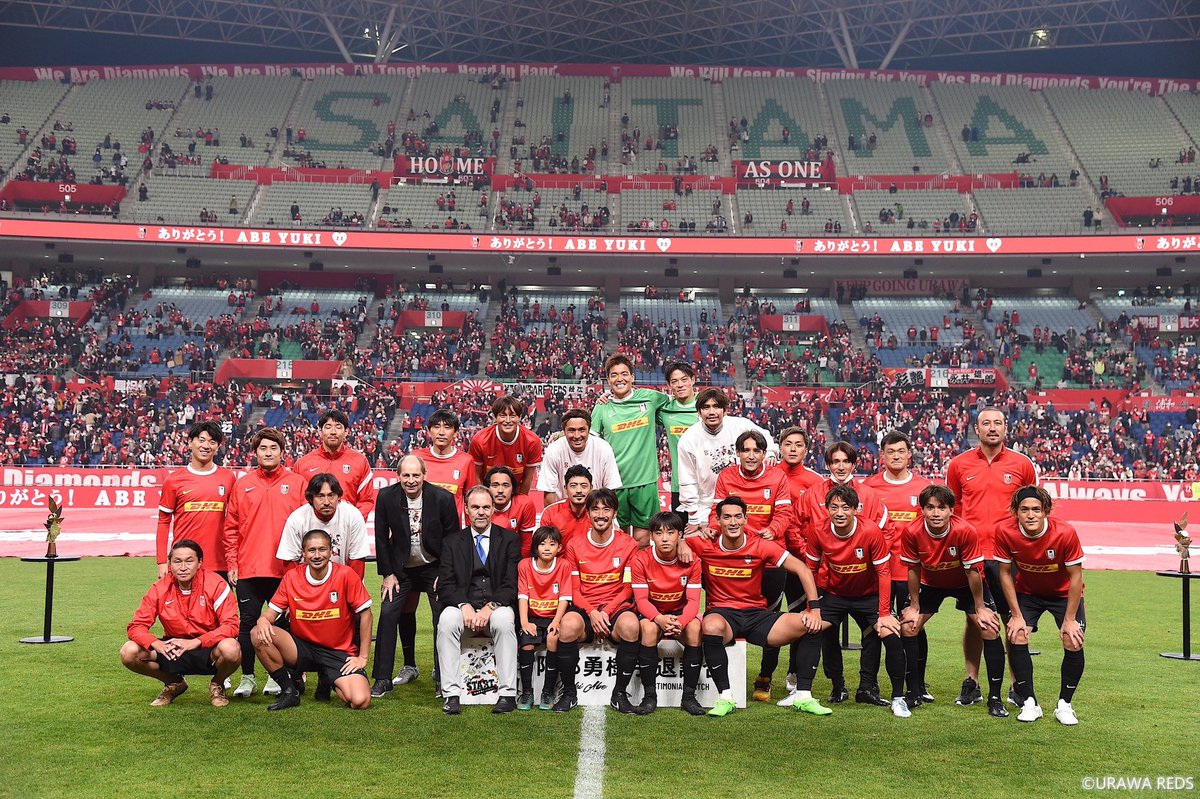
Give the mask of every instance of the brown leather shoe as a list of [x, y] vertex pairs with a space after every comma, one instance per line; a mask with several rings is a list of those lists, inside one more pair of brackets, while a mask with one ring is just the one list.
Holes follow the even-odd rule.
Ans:
[[165, 685], [157, 698], [150, 703], [152, 707], [161, 707], [169, 705], [179, 696], [187, 690], [188, 686], [185, 680], [181, 679], [177, 682]]
[[210, 681], [209, 688], [210, 701], [213, 707], [224, 707], [228, 705], [229, 701], [226, 694], [223, 681]]

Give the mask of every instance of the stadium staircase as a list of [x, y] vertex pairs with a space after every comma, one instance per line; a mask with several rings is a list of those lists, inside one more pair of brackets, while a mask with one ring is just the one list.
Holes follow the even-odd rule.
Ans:
[[[370, 303], [367, 309], [367, 320], [362, 332], [356, 340], [355, 344], [357, 348], [367, 350], [371, 349], [379, 327], [377, 320], [378, 308], [385, 300], [379, 299]], [[389, 321], [385, 315], [385, 323]]]
[[1085, 188], [1092, 207], [1101, 207], [1102, 203], [1095, 185], [1065, 133], [1061, 123], [1043, 92], [1035, 92], [1045, 111], [1049, 124], [1048, 128], [1051, 134], [1055, 138], [1059, 152], [1067, 153], [1069, 165], [1080, 173], [1079, 185]]
[[[713, 108], [717, 119], [722, 123], [729, 118], [722, 84], [714, 81], [712, 85]], [[722, 174], [732, 174], [732, 152], [728, 146], [724, 146], [718, 141], [714, 141], [717, 151]], [[736, 227], [737, 218], [731, 209], [730, 221], [732, 227]]]
[[[618, 175], [623, 173], [620, 168], [621, 136], [622, 131], [621, 120], [621, 110], [623, 106], [623, 85], [618, 82], [610, 82], [609, 122], [607, 140], [609, 151], [608, 160], [597, 169], [599, 173], [607, 175]], [[619, 211], [619, 203], [612, 208], [612, 218], [619, 221], [621, 217]], [[614, 199], [620, 195], [612, 195]]]
[[[507, 91], [503, 92], [504, 101], [499, 126], [501, 133], [497, 155], [497, 174], [506, 175], [513, 173], [513, 161], [511, 154], [512, 139], [517, 130], [514, 124], [518, 115], [516, 106], [517, 98], [522, 94], [519, 87], [517, 91]], [[518, 155], [528, 155], [529, 137], [533, 135], [526, 126], [526, 148], [518, 148]], [[485, 139], [491, 136], [491, 128], [484, 132]], [[529, 167], [522, 170], [530, 171]]]
[[[283, 152], [287, 145], [286, 129], [290, 126], [294, 126], [311, 85], [311, 81], [304, 78], [294, 97], [293, 102], [284, 120], [279, 129], [279, 136], [276, 140], [270, 157], [266, 166], [278, 167], [283, 165]], [[256, 191], [252, 203], [257, 204], [259, 191]], [[247, 219], [252, 218], [248, 214]]]
[[865, 335], [865, 329], [860, 325], [853, 306], [849, 299], [838, 304], [838, 308], [848, 329], [852, 345], [859, 348], [865, 352], [869, 353], [873, 351], [868, 345]]

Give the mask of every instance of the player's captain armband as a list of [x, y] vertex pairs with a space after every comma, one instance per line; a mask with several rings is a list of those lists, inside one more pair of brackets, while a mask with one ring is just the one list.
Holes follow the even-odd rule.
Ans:
[[632, 583], [631, 568], [628, 566], [624, 566], [623, 574], [622, 583]]

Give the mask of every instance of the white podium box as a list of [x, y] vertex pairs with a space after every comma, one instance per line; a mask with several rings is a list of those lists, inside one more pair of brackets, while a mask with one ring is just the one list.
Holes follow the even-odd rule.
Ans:
[[[464, 637], [462, 641], [463, 656], [460, 665], [464, 690], [461, 703], [465, 705], [493, 704], [498, 699], [495, 661], [491, 639], [484, 637]], [[580, 645], [579, 670], [576, 677], [578, 705], [605, 705], [609, 703], [616, 674], [616, 649], [611, 643]], [[675, 641], [665, 640], [659, 644], [660, 661], [657, 681], [658, 707], [679, 707], [682, 697], [682, 645]], [[746, 708], [746, 641], [738, 640], [728, 648], [730, 684], [737, 707]], [[711, 707], [716, 701], [717, 691], [706, 669], [702, 666], [696, 696], [702, 706]], [[540, 698], [546, 668], [546, 651], [540, 649], [535, 652], [534, 673], [534, 699]], [[629, 688], [630, 699], [636, 706], [641, 700], [643, 691], [639, 676], [636, 671]]]

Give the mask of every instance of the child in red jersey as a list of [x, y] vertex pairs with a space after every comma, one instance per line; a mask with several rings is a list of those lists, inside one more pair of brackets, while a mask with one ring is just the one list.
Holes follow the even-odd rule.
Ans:
[[519, 650], [518, 655], [520, 687], [517, 710], [532, 710], [534, 651], [539, 644], [546, 647], [546, 672], [539, 709], [550, 710], [553, 704], [558, 680], [557, 650], [559, 629], [572, 597], [571, 565], [559, 556], [562, 549], [562, 533], [553, 526], [541, 526], [534, 532], [532, 543], [534, 555], [521, 561], [518, 567]]

